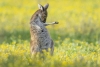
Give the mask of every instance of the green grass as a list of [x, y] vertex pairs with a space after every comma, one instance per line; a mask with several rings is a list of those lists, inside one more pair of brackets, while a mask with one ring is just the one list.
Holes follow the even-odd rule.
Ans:
[[[15, 0], [0, 0], [0, 67], [100, 67], [100, 18], [100, 7], [99, 0], [74, 0], [62, 0], [64, 1], [56, 0], [32, 0], [19, 0], [21, 1]], [[54, 40], [55, 46], [54, 54], [55, 55], [51, 56], [46, 52], [44, 50], [44, 57], [40, 58], [39, 55], [40, 57], [39, 53], [36, 58], [31, 57], [30, 50], [30, 33], [29, 29], [30, 27], [29, 25], [30, 19], [32, 15], [38, 8], [37, 3], [43, 4], [43, 5], [49, 2], [50, 6], [48, 10], [48, 15], [47, 22], [59, 21], [58, 22], [60, 23], [58, 25], [48, 26], [47, 28], [50, 34], [52, 39]]]

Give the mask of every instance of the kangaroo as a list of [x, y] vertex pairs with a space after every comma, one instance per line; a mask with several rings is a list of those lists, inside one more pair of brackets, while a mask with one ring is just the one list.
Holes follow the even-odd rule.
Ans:
[[50, 49], [50, 54], [53, 55], [54, 49], [54, 43], [49, 34], [48, 31], [45, 26], [56, 24], [58, 24], [58, 22], [46, 23], [47, 15], [48, 15], [47, 11], [49, 4], [47, 4], [44, 6], [43, 6], [39, 4], [38, 5], [39, 9], [32, 15], [30, 22], [30, 32], [31, 38], [30, 45], [31, 53], [32, 55], [36, 55], [38, 51], [39, 52], [42, 53], [42, 49], [43, 51], [45, 49], [47, 52], [49, 47]]

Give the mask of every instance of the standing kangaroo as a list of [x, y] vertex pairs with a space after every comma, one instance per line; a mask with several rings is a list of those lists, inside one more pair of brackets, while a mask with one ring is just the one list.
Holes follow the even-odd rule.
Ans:
[[38, 5], [39, 9], [32, 15], [30, 22], [30, 31], [31, 39], [30, 43], [31, 53], [32, 55], [36, 55], [37, 51], [38, 52], [42, 53], [42, 49], [43, 51], [45, 49], [47, 52], [49, 47], [50, 49], [50, 54], [53, 55], [54, 48], [54, 44], [52, 39], [51, 39], [49, 34], [45, 26], [55, 24], [59, 23], [58, 22], [48, 23], [46, 23], [47, 13], [47, 9], [49, 5], [50, 4], [45, 4], [47, 5], [43, 6], [39, 4]]

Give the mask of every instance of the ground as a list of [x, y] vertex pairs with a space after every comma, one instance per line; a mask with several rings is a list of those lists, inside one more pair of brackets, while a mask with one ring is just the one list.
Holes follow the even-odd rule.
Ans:
[[[99, 0], [75, 0], [77, 1], [71, 0], [62, 0], [64, 1], [58, 0], [19, 0], [21, 1], [15, 0], [0, 0], [0, 67], [34, 67], [32, 66], [37, 67], [100, 67], [100, 18], [100, 7]], [[38, 8], [38, 3], [44, 5], [47, 3], [49, 3], [48, 14], [47, 22], [50, 23], [48, 22], [58, 21], [59, 23], [58, 25], [48, 26], [47, 28], [51, 36], [55, 43], [54, 47], [55, 47], [53, 56], [51, 56], [46, 52], [44, 50], [44, 57], [40, 58], [39, 55], [40, 57], [39, 53], [36, 57], [36, 58], [31, 57], [30, 50], [30, 34], [29, 30], [30, 26], [29, 25], [30, 19], [32, 15]]]

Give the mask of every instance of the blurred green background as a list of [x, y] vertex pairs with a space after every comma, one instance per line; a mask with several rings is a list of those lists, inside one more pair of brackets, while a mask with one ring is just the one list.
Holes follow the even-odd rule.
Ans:
[[99, 43], [100, 41], [100, 8], [99, 0], [62, 0], [64, 1], [58, 0], [19, 0], [0, 0], [0, 43], [7, 42], [7, 43], [11, 43], [13, 41], [20, 42], [18, 41], [26, 40], [30, 41], [30, 34], [29, 30], [30, 26], [29, 25], [30, 19], [32, 15], [38, 8], [38, 3], [44, 5], [47, 3], [49, 3], [48, 14], [47, 22], [49, 22], [58, 21], [59, 23], [58, 25], [50, 26], [47, 27], [49, 31], [51, 36], [56, 42], [60, 37], [62, 41], [66, 38], [70, 38], [72, 40], [78, 40], [85, 41], [91, 43], [91, 42], [95, 43]]

